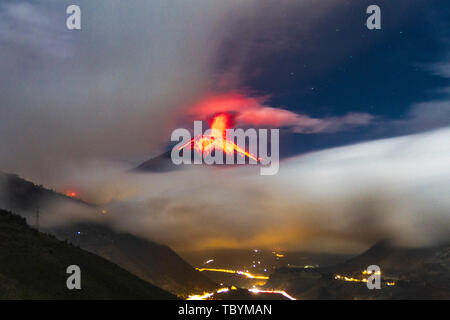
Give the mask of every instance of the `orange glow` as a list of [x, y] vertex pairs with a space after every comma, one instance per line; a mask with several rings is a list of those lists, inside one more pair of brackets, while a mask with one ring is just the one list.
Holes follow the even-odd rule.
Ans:
[[215, 115], [211, 122], [211, 135], [198, 135], [183, 145], [177, 148], [177, 150], [181, 150], [185, 148], [192, 148], [199, 153], [208, 155], [214, 150], [222, 150], [226, 154], [231, 155], [234, 151], [241, 156], [250, 158], [256, 161], [261, 160], [237, 145], [233, 141], [226, 138], [226, 129], [230, 128], [232, 124], [231, 115], [225, 113]]
[[72, 191], [66, 191], [65, 195], [69, 197], [77, 197], [78, 195], [76, 192]]
[[217, 115], [212, 119], [211, 124], [211, 129], [216, 130], [221, 133], [223, 137], [226, 135], [226, 129], [230, 128], [232, 126], [231, 123], [232, 123], [231, 118], [228, 114], [224, 113], [222, 113]]

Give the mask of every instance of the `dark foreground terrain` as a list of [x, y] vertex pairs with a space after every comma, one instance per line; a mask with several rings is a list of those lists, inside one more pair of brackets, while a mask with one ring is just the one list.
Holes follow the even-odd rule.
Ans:
[[36, 208], [40, 208], [41, 221], [45, 220], [46, 215], [57, 208], [69, 208], [75, 212], [89, 211], [94, 216], [92, 220], [98, 222], [86, 223], [71, 223], [59, 226], [48, 227], [41, 224], [41, 229], [50, 234], [55, 235], [58, 239], [67, 241], [86, 250], [102, 257], [116, 264], [142, 279], [181, 297], [187, 297], [188, 295], [216, 289], [218, 285], [196, 270], [169, 247], [149, 240], [140, 238], [129, 234], [117, 232], [107, 225], [107, 217], [100, 214], [103, 209], [76, 198], [72, 198], [23, 179], [16, 175], [0, 172], [0, 207], [17, 213], [26, 218], [29, 224], [34, 225]]
[[[57, 298], [62, 299], [78, 298], [87, 299], [123, 299], [134, 298], [141, 299], [186, 297], [190, 295], [216, 291], [223, 280], [219, 279], [215, 282], [196, 270], [168, 247], [131, 235], [118, 232], [109, 227], [106, 219], [93, 219], [91, 223], [78, 223], [49, 227], [42, 225], [40, 229], [52, 235], [41, 234], [27, 226], [23, 218], [0, 210], [0, 298], [7, 299]], [[322, 261], [317, 257], [295, 256], [292, 252], [278, 260], [278, 256], [258, 254], [257, 259], [272, 267], [267, 269], [270, 278], [264, 286], [266, 290], [281, 290], [298, 299], [450, 299], [450, 245], [442, 244], [438, 246], [425, 248], [399, 248], [385, 241], [377, 244], [365, 252], [352, 258], [332, 257]], [[89, 209], [95, 215], [101, 215], [102, 208], [49, 190], [13, 175], [0, 172], [0, 207], [19, 213], [34, 226], [36, 208], [40, 209], [42, 219], [51, 211], [50, 207], [70, 205], [71, 210]], [[256, 257], [252, 249], [241, 254], [213, 252], [188, 258], [195, 266], [203, 266], [206, 260], [215, 258], [207, 267], [229, 266], [240, 269], [242, 261], [252, 262]], [[82, 291], [69, 291], [66, 287], [66, 267], [72, 264], [78, 264], [82, 270]], [[213, 296], [219, 299], [260, 299], [283, 298], [277, 295], [260, 293], [256, 295], [244, 290], [237, 290]], [[368, 277], [361, 272], [370, 265], [378, 265], [381, 269], [381, 290], [369, 290], [363, 280]], [[232, 280], [229, 285], [242, 286]]]
[[60, 238], [89, 251], [117, 264], [142, 279], [177, 295], [181, 297], [186, 297], [189, 295], [217, 289], [218, 285], [198, 271], [197, 271], [167, 246], [143, 239], [127, 233], [116, 232], [107, 226], [93, 223], [81, 223], [64, 227], [54, 228], [48, 231]]
[[[140, 279], [114, 264], [102, 258], [59, 240], [52, 236], [41, 233], [29, 227], [21, 217], [0, 209], [0, 299], [175, 299], [175, 296]], [[69, 290], [66, 286], [67, 277], [66, 270], [69, 265], [78, 265], [81, 269], [81, 290]]]

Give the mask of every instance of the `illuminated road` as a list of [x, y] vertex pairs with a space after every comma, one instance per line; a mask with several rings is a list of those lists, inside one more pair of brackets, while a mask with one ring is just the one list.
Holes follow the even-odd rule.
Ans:
[[[253, 279], [262, 279], [266, 280], [270, 277], [266, 276], [252, 274], [248, 272], [233, 270], [226, 269], [204, 268], [196, 268], [196, 270], [201, 271], [219, 272], [235, 274], [242, 275], [248, 278]], [[201, 295], [190, 295], [186, 300], [203, 300], [214, 299], [214, 296], [223, 293], [228, 292], [231, 290], [238, 290], [233, 286], [230, 288], [227, 287], [219, 289], [215, 292], [205, 292]], [[276, 294], [281, 295], [288, 299], [293, 300], [298, 300], [286, 292], [281, 290], [265, 290], [254, 288], [250, 289], [247, 290], [254, 294]], [[347, 276], [341, 275], [335, 275], [334, 279], [343, 281], [354, 282], [359, 282], [364, 283], [368, 282], [368, 278], [364, 277], [371, 274], [365, 270], [361, 272], [362, 276], [361, 278], [355, 278]], [[385, 282], [387, 286], [394, 286], [397, 284], [394, 282]], [[375, 274], [381, 275], [381, 272], [376, 272]]]
[[[197, 268], [195, 269], [201, 272], [205, 271], [212, 272], [217, 272], [233, 274], [241, 275], [245, 277], [250, 279], [267, 280], [270, 278], [267, 276], [255, 274], [246, 271], [226, 269], [214, 268]], [[219, 289], [215, 292], [205, 292], [200, 295], [190, 295], [186, 300], [203, 300], [214, 299], [214, 296], [223, 293], [228, 292], [231, 290], [238, 290], [233, 286], [229, 288], [227, 287]], [[248, 291], [254, 294], [260, 294], [258, 293], [267, 294], [272, 294], [281, 295], [288, 299], [293, 300], [297, 300], [284, 291], [280, 290], [265, 290], [254, 288], [251, 289], [248, 289]], [[213, 259], [206, 261], [208, 262]]]
[[[206, 292], [201, 295], [191, 295], [185, 300], [206, 300], [211, 298], [215, 295], [213, 294], [218, 294], [230, 291], [230, 289], [231, 288], [220, 288], [222, 289], [218, 289], [216, 292], [206, 293]], [[236, 290], [236, 288], [232, 286], [231, 290]]]
[[[187, 298], [187, 300], [206, 300], [211, 299], [217, 294], [228, 292], [231, 290], [236, 290], [237, 288], [233, 286], [234, 287], [228, 288], [222, 288], [216, 291], [217, 292], [206, 293], [206, 292], [201, 295], [192, 295]], [[284, 291], [278, 290], [270, 290], [252, 289], [248, 289], [248, 291], [254, 294], [260, 294], [258, 293], [269, 294], [277, 294], [282, 295], [287, 298], [291, 300], [297, 300]]]
[[201, 272], [204, 271], [217, 272], [228, 273], [242, 275], [250, 279], [256, 279], [267, 280], [270, 278], [267, 276], [260, 275], [250, 274], [252, 273], [236, 270], [223, 269], [209, 268], [197, 268], [195, 269]]

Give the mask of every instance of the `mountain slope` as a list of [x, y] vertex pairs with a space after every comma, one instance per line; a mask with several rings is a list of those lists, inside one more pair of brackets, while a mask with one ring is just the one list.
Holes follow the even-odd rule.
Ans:
[[[58, 240], [55, 237], [40, 233], [26, 224], [24, 219], [7, 211], [0, 210], [0, 299], [175, 299], [173, 295], [144, 281], [106, 260], [95, 255]], [[69, 265], [78, 265], [81, 270], [81, 290], [68, 290], [66, 286], [67, 277], [66, 270]]]
[[[187, 165], [188, 166], [192, 166], [194, 162], [194, 152], [188, 149], [181, 151], [181, 154], [186, 151], [187, 152], [191, 152], [191, 164], [186, 164], [176, 165], [172, 162], [171, 155], [172, 149], [165, 152], [142, 163], [136, 167], [130, 170], [136, 172], [151, 172], [155, 173], [162, 172], [166, 172], [185, 169]], [[223, 164], [204, 165], [208, 167], [218, 167], [222, 168], [232, 166], [233, 168], [234, 164], [226, 164], [227, 159], [225, 153], [223, 156]], [[249, 165], [250, 159], [246, 154], [243, 159], [244, 159], [245, 164], [239, 164], [239, 166], [248, 165], [251, 167], [258, 167], [255, 165]], [[234, 152], [233, 159], [233, 163], [237, 164], [239, 158], [243, 158], [236, 152]]]
[[[394, 246], [388, 242], [384, 241], [376, 244], [363, 253], [335, 266], [325, 268], [305, 269], [282, 268], [276, 271], [265, 286], [269, 288], [274, 287], [286, 290], [295, 297], [302, 299], [450, 299], [450, 245], [442, 245], [425, 248], [401, 248]], [[369, 290], [364, 282], [343, 281], [343, 276], [355, 279], [363, 279], [362, 271], [371, 265], [378, 265], [382, 271], [381, 278], [382, 284], [380, 290]], [[392, 286], [388, 286], [386, 282], [396, 283]], [[340, 275], [342, 279], [335, 279], [335, 275]]]
[[106, 226], [93, 224], [78, 224], [62, 228], [54, 229], [52, 231], [58, 238], [65, 239], [74, 244], [79, 246], [84, 249], [99, 255], [115, 263], [143, 279], [175, 294], [185, 296], [195, 293], [202, 293], [206, 291], [216, 290], [217, 285], [192, 267], [167, 246], [158, 244], [150, 241], [139, 238], [130, 234], [116, 232]]
[[77, 198], [73, 198], [45, 188], [41, 185], [37, 185], [29, 181], [25, 180], [14, 174], [10, 174], [0, 171], [0, 206], [3, 208], [8, 208], [16, 213], [23, 212], [30, 212], [34, 213], [37, 208], [44, 208], [50, 205], [54, 205], [60, 203], [69, 203], [87, 207], [96, 207]]
[[427, 278], [433, 276], [434, 274], [444, 276], [450, 273], [450, 246], [444, 245], [434, 247], [414, 248], [407, 248], [397, 247], [386, 241], [380, 241], [370, 248], [361, 254], [333, 267], [333, 272], [350, 273], [354, 270], [363, 270], [372, 264], [379, 265], [385, 275], [387, 276], [391, 275], [396, 278], [405, 280], [426, 274]]
[[139, 171], [144, 172], [167, 172], [182, 169], [183, 166], [178, 165], [178, 166], [173, 163], [171, 159], [171, 149], [159, 155], [144, 162], [132, 170], [139, 172]]

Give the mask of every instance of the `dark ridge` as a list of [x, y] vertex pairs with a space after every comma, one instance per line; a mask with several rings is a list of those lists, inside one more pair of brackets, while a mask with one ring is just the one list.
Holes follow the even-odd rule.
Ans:
[[20, 177], [15, 174], [11, 174], [0, 171], [0, 205], [5, 208], [9, 208], [14, 211], [35, 211], [37, 207], [44, 207], [51, 203], [62, 202], [71, 202], [80, 205], [90, 207], [94, 207], [96, 206], [77, 198], [70, 197], [52, 190], [48, 189], [41, 185], [37, 185]]
[[[41, 233], [27, 225], [24, 218], [7, 211], [0, 209], [0, 299], [175, 299], [175, 296], [161, 289], [142, 280], [116, 265], [100, 257], [57, 239], [53, 236]], [[66, 286], [67, 277], [66, 270], [69, 265], [78, 265], [81, 270], [81, 290], [69, 290]]]
[[[142, 279], [177, 295], [183, 296], [213, 290], [219, 286], [204, 275], [197, 271], [180, 257], [169, 247], [131, 235], [117, 232], [105, 225], [93, 223], [81, 223], [58, 227], [47, 228], [40, 226], [47, 232], [55, 235], [61, 240], [65, 240], [77, 245], [83, 249], [98, 255], [118, 265]], [[57, 203], [76, 203], [82, 206], [93, 206], [83, 201], [65, 196], [25, 180], [15, 175], [0, 173], [0, 198], [0, 207], [13, 211], [17, 210], [20, 215], [30, 218], [34, 222], [35, 208], [40, 207], [41, 218], [46, 214], [45, 206]]]
[[185, 261], [169, 247], [125, 233], [116, 232], [107, 226], [91, 223], [89, 224], [79, 224], [58, 228], [53, 228], [51, 232], [55, 234], [58, 238], [66, 240], [86, 250], [99, 255], [115, 263], [136, 275], [142, 279], [173, 293], [185, 297], [195, 293], [199, 294], [205, 291], [212, 291], [218, 288], [217, 284], [195, 269]]

